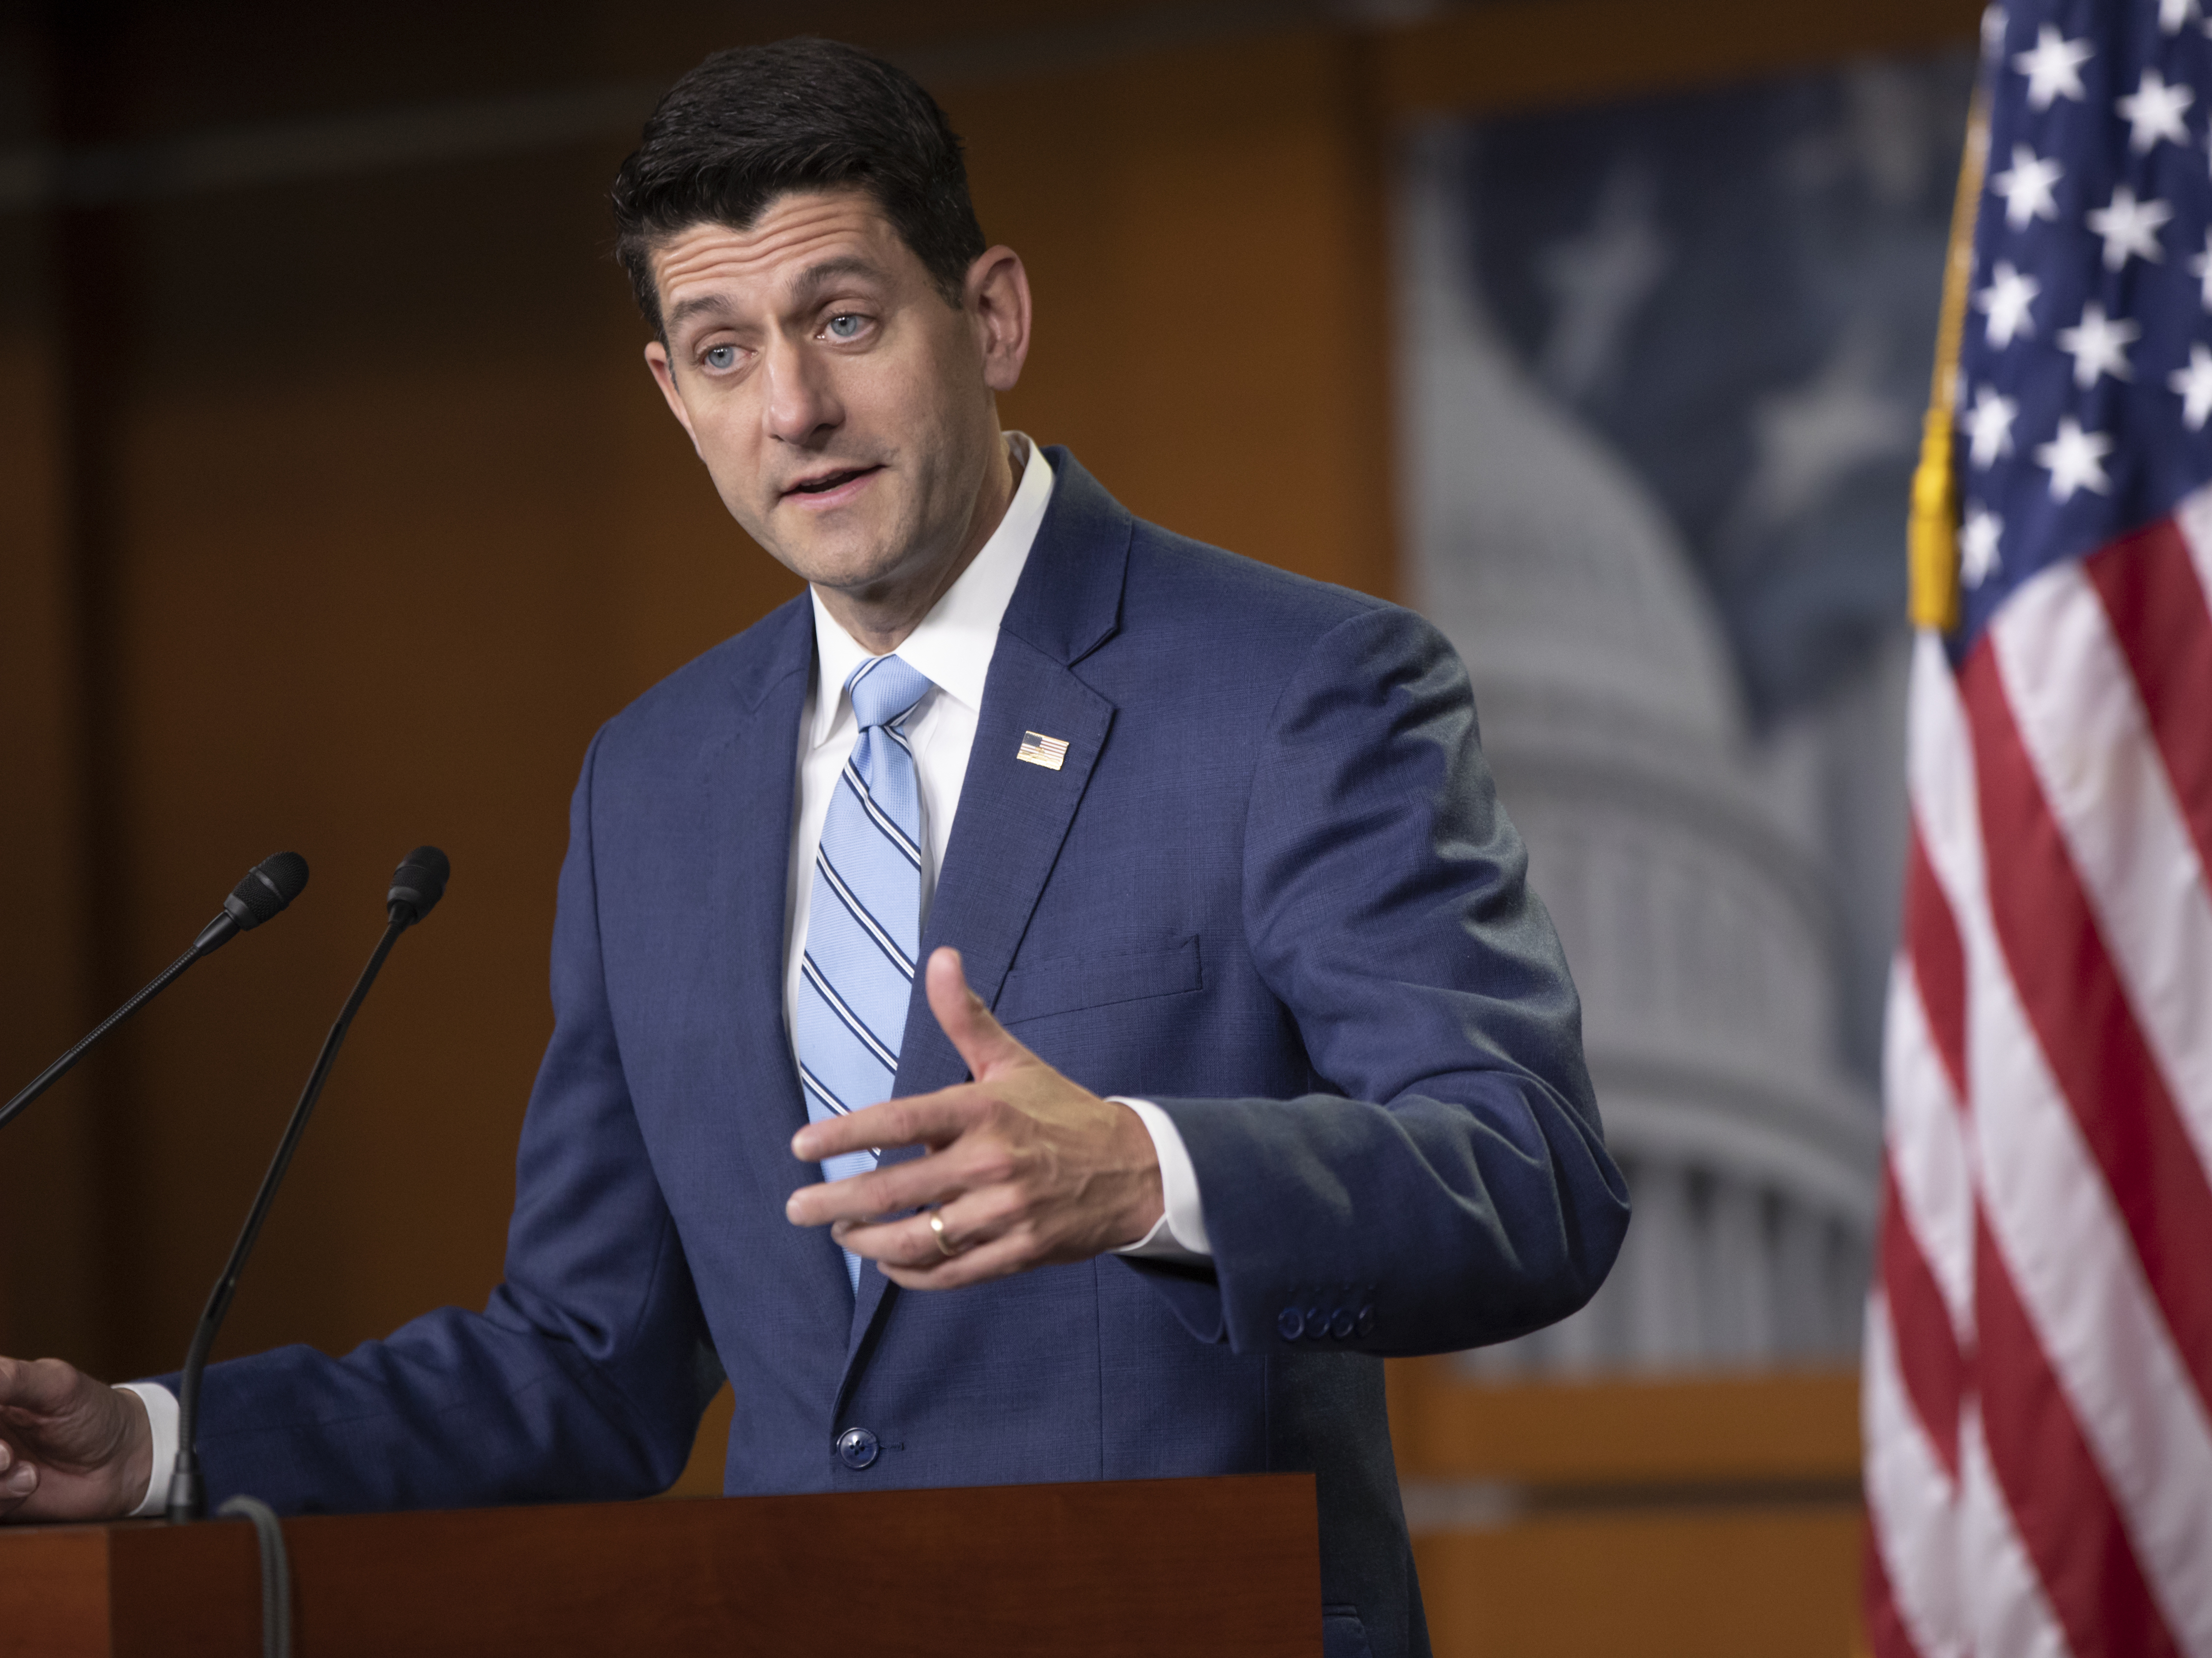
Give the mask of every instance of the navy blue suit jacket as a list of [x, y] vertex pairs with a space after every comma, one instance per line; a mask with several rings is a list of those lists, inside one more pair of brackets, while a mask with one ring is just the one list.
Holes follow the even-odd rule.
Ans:
[[[869, 1264], [854, 1297], [832, 1239], [784, 1220], [787, 1195], [813, 1175], [787, 1149], [805, 1115], [781, 1009], [787, 864], [813, 632], [803, 596], [667, 679], [600, 731], [577, 786], [551, 957], [556, 1027], [526, 1119], [505, 1281], [483, 1313], [443, 1309], [339, 1360], [295, 1347], [216, 1367], [205, 1390], [202, 1448], [212, 1497], [249, 1490], [289, 1511], [465, 1505], [654, 1492], [683, 1467], [706, 1398], [726, 1371], [736, 1395], [725, 1488], [750, 1493], [1310, 1470], [1317, 1473], [1331, 1650], [1426, 1650], [1389, 1444], [1380, 1356], [1454, 1350], [1513, 1336], [1578, 1308], [1608, 1270], [1627, 1218], [1580, 1051], [1578, 1000], [1486, 769], [1464, 669], [1436, 631], [1402, 609], [1255, 564], [1135, 520], [1057, 449], [1057, 489], [997, 642], [958, 812], [923, 944], [957, 945], [974, 987], [1022, 1042], [1085, 1086], [1155, 1099], [1177, 1123], [1196, 1169], [1215, 1260], [1204, 1272], [1108, 1256], [948, 1293], [901, 1292]], [[966, 1076], [916, 988], [902, 1046], [897, 1091], [919, 1094]], [[1016, 760], [1029, 731], [1068, 743], [1058, 771]], [[833, 1442], [857, 1425], [883, 1448], [868, 1467], [848, 1467]]]

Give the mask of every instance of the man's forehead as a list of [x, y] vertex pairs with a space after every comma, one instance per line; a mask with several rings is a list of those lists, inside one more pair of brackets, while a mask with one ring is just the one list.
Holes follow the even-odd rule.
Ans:
[[864, 267], [895, 275], [903, 246], [871, 197], [856, 189], [790, 194], [774, 198], [744, 230], [718, 222], [699, 222], [672, 234], [653, 249], [652, 264], [663, 310], [672, 322], [705, 301], [742, 300], [771, 303], [783, 297], [810, 272], [832, 263], [847, 272]]

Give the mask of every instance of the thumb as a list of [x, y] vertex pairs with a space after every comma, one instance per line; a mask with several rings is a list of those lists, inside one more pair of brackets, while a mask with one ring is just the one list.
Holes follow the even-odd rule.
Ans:
[[931, 1011], [976, 1080], [986, 1080], [994, 1072], [1032, 1057], [1027, 1049], [1006, 1031], [977, 995], [967, 985], [959, 952], [946, 946], [933, 951], [927, 966], [926, 989]]

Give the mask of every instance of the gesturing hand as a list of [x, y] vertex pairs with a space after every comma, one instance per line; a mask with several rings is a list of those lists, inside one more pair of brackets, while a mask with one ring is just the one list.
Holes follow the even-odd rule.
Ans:
[[87, 1521], [123, 1516], [137, 1506], [151, 1476], [152, 1436], [144, 1404], [135, 1395], [108, 1387], [59, 1360], [21, 1361], [0, 1357], [0, 1521]]
[[[1131, 1108], [1095, 1096], [1053, 1070], [1008, 1035], [966, 983], [957, 951], [939, 948], [926, 966], [926, 989], [931, 1011], [969, 1068], [974, 1081], [926, 1095], [886, 1102], [802, 1128], [792, 1142], [794, 1157], [811, 1163], [854, 1150], [924, 1145], [929, 1155], [837, 1181], [801, 1187], [787, 1203], [787, 1217], [797, 1225], [828, 1225], [842, 1248], [876, 1260], [890, 1280], [907, 1288], [955, 1288], [1046, 1265], [1081, 1260], [1143, 1238], [1162, 1214], [1162, 1181], [1150, 1133]], [[927, 1212], [882, 1218], [913, 1208]]]

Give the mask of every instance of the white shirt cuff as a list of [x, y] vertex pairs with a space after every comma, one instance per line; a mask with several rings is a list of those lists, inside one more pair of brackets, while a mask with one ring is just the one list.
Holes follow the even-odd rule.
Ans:
[[152, 1456], [147, 1490], [130, 1517], [156, 1516], [165, 1512], [179, 1442], [179, 1402], [166, 1387], [151, 1382], [119, 1384], [118, 1390], [136, 1394], [144, 1404], [151, 1429]]
[[1196, 1174], [1186, 1145], [1169, 1114], [1152, 1102], [1122, 1096], [1109, 1096], [1136, 1112], [1152, 1139], [1162, 1176], [1164, 1213], [1143, 1238], [1114, 1251], [1123, 1255], [1201, 1263], [1212, 1260]]

